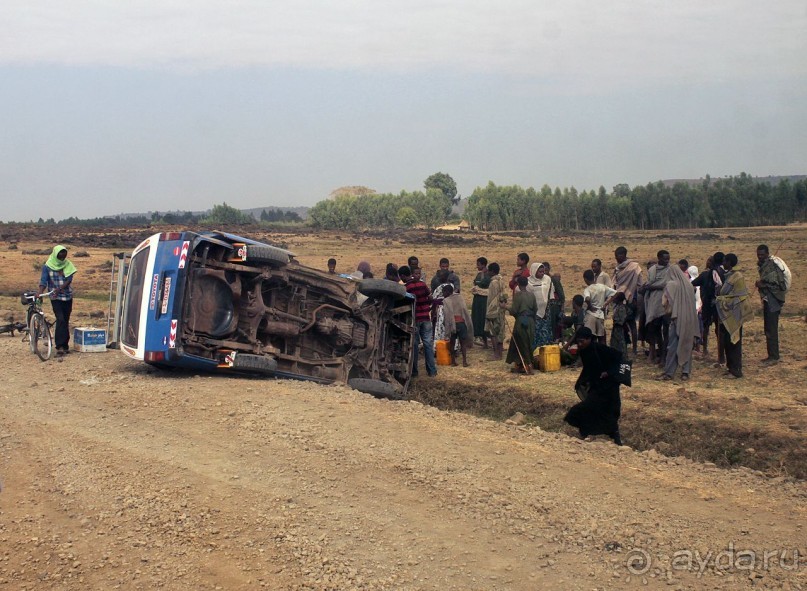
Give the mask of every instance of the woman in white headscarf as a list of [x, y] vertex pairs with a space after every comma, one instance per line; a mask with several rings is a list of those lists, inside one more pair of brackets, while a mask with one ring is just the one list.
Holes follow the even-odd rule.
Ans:
[[538, 347], [552, 343], [552, 334], [550, 317], [548, 311], [549, 302], [553, 294], [553, 286], [550, 276], [546, 274], [544, 265], [541, 263], [533, 263], [530, 268], [530, 274], [527, 289], [534, 296], [536, 303], [535, 334], [533, 342], [533, 350]]
[[[444, 305], [444, 287], [451, 284], [448, 279], [450, 273], [446, 270], [439, 270], [435, 277], [438, 284], [431, 295], [433, 303], [432, 306], [432, 312], [434, 332], [434, 344], [436, 350], [438, 340], [450, 340], [451, 333], [446, 331], [446, 325]], [[457, 341], [455, 351], [461, 348]]]
[[[698, 277], [699, 273], [698, 266], [693, 265], [687, 268], [687, 272], [690, 282], [692, 282]], [[699, 314], [701, 312], [702, 304], [700, 294], [700, 287], [696, 286], [695, 291], [696, 310]]]

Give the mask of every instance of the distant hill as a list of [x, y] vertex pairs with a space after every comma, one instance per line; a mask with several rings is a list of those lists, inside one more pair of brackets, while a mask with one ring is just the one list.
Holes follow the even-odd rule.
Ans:
[[256, 208], [242, 209], [241, 211], [252, 216], [257, 219], [260, 219], [262, 211], [266, 210], [267, 212], [274, 211], [291, 212], [295, 213], [305, 220], [308, 216], [309, 208], [304, 206], [294, 207], [270, 206]]
[[[793, 182], [798, 182], [807, 179], [807, 175], [799, 175], [771, 176], [762, 177], [751, 177], [754, 181], [767, 183], [772, 185], [776, 185], [780, 182], [786, 180]], [[696, 186], [700, 185], [704, 182], [705, 178], [697, 179], [667, 179], [660, 181], [666, 186], [672, 186], [679, 183], [684, 183], [691, 186]], [[714, 182], [720, 179], [722, 177], [710, 177], [710, 180]]]
[[[296, 207], [268, 206], [255, 208], [243, 209], [239, 210], [259, 220], [262, 211], [266, 210], [268, 212], [273, 211], [292, 212], [296, 213], [304, 220], [308, 218], [309, 207], [300, 206]], [[144, 217], [151, 218], [153, 211], [133, 213], [123, 213], [107, 217], [119, 217], [126, 219], [136, 217]], [[203, 216], [210, 213], [211, 209], [190, 212], [195, 216]], [[164, 214], [168, 213], [183, 214], [186, 210], [162, 210], [158, 213]]]

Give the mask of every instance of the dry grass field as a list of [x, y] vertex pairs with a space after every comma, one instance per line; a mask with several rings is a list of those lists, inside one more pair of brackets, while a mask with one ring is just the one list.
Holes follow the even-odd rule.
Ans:
[[[669, 250], [674, 261], [685, 258], [702, 269], [707, 256], [717, 250], [736, 253], [740, 261], [739, 269], [752, 278], [756, 277], [755, 247], [764, 242], [789, 263], [795, 277], [781, 324], [782, 363], [770, 368], [759, 364], [766, 351], [760, 306], [744, 337], [745, 379], [733, 381], [724, 380], [720, 369], [712, 367], [713, 359], [695, 359], [692, 380], [685, 384], [655, 382], [657, 371], [641, 360], [636, 363], [634, 388], [623, 390], [622, 434], [626, 444], [638, 449], [651, 449], [668, 456], [683, 456], [724, 466], [746, 466], [773, 476], [807, 478], [807, 458], [803, 452], [807, 427], [807, 393], [803, 388], [807, 367], [807, 325], [804, 320], [807, 307], [807, 225], [783, 227], [741, 228], [667, 232], [585, 232], [561, 235], [532, 232], [501, 234], [412, 231], [398, 234], [302, 231], [287, 233], [243, 230], [246, 235], [286, 246], [305, 264], [325, 269], [327, 258], [335, 257], [338, 272], [351, 272], [360, 260], [368, 260], [380, 276], [387, 261], [403, 264], [412, 253], [419, 257], [427, 278], [431, 278], [440, 257], [447, 256], [462, 280], [464, 294], [468, 297], [478, 255], [500, 263], [506, 275], [514, 268], [516, 252], [527, 251], [533, 259], [551, 262], [553, 271], [561, 274], [568, 301], [583, 289], [582, 273], [595, 257], [603, 259], [605, 270], [613, 271], [613, 248], [623, 244], [631, 257], [644, 264], [661, 248]], [[36, 287], [38, 268], [54, 243], [65, 243], [78, 269], [74, 325], [105, 326], [112, 253], [131, 250], [139, 240], [161, 228], [115, 231], [76, 229], [14, 226], [0, 227], [0, 309], [4, 317], [22, 314], [18, 293]], [[511, 375], [503, 362], [489, 361], [489, 352], [477, 347], [470, 354], [471, 368], [442, 367], [436, 380], [418, 379], [410, 392], [413, 398], [436, 406], [502, 420], [519, 411], [542, 428], [574, 434], [562, 421], [563, 412], [577, 400], [572, 388], [578, 372], [571, 370], [528, 376]]]

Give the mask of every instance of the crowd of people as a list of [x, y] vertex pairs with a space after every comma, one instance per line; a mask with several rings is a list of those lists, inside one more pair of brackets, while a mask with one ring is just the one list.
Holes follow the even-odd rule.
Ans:
[[[564, 363], [582, 366], [575, 388], [582, 400], [567, 413], [565, 421], [579, 429], [581, 436], [604, 434], [621, 444], [618, 426], [621, 405], [619, 390], [626, 364], [641, 357], [638, 346], [641, 341], [649, 364], [659, 367], [658, 381], [690, 380], [695, 352], [708, 359], [712, 331], [715, 337], [716, 367], [725, 369], [726, 379], [743, 378], [743, 326], [753, 317], [752, 286], [761, 298], [767, 351], [763, 364], [779, 363], [779, 319], [792, 278], [787, 264], [762, 243], [756, 250], [758, 276], [752, 283], [738, 268], [738, 255], [719, 251], [708, 257], [703, 272], [683, 258], [673, 265], [668, 250], [659, 250], [655, 260], [646, 263], [646, 273], [622, 245], [614, 251], [615, 265], [613, 275], [606, 274], [601, 260], [595, 258], [582, 274], [583, 292], [571, 297], [571, 315], [565, 315], [565, 293], [560, 274], [551, 272], [550, 262], [531, 262], [527, 252], [518, 253], [508, 282], [503, 276], [501, 266], [482, 257], [477, 258], [470, 312], [461, 293], [461, 277], [451, 269], [449, 258], [440, 258], [438, 269], [427, 286], [418, 257], [410, 256], [406, 265], [386, 264], [384, 279], [402, 284], [415, 300], [416, 348], [412, 375], [417, 377], [419, 349], [423, 351], [427, 376], [436, 376], [435, 341], [447, 341], [451, 365], [458, 365], [457, 354], [467, 368], [467, 350], [476, 342], [492, 350], [492, 360], [504, 359], [514, 372], [532, 374], [536, 351], [544, 345], [560, 344]], [[67, 247], [56, 245], [42, 268], [38, 294], [48, 291], [56, 318], [55, 343], [58, 355], [69, 354], [69, 328], [76, 268], [67, 257]], [[363, 260], [350, 276], [356, 279], [374, 278], [370, 264]], [[606, 319], [611, 316], [610, 343], [606, 345]], [[336, 273], [336, 259], [327, 260], [328, 273]], [[506, 315], [513, 317], [512, 330]], [[503, 350], [509, 335], [506, 357]]]
[[[707, 258], [703, 272], [683, 258], [673, 265], [668, 250], [659, 250], [655, 259], [643, 266], [629, 257], [624, 245], [614, 250], [615, 266], [612, 274], [605, 273], [601, 259], [594, 259], [581, 276], [582, 293], [572, 296], [570, 315], [565, 314], [566, 297], [560, 274], [552, 272], [551, 263], [531, 261], [529, 253], [518, 253], [509, 279], [504, 276], [500, 265], [483, 257], [477, 258], [470, 310], [461, 294], [461, 280], [444, 257], [428, 285], [423, 279], [419, 259], [413, 255], [402, 267], [389, 262], [383, 278], [402, 283], [415, 300], [416, 334], [429, 377], [437, 374], [435, 355], [436, 341], [449, 341], [450, 363], [458, 366], [458, 355], [467, 367], [467, 349], [475, 343], [492, 350], [491, 360], [505, 360], [513, 372], [532, 374], [537, 350], [544, 345], [559, 344], [564, 364], [582, 366], [576, 389], [582, 401], [570, 410], [565, 420], [579, 429], [581, 436], [604, 434], [621, 444], [618, 427], [620, 375], [626, 364], [641, 358], [660, 370], [656, 378], [661, 381], [689, 380], [693, 370], [693, 355], [710, 358], [710, 335], [714, 333], [715, 366], [724, 368], [726, 379], [743, 378], [742, 327], [752, 316], [752, 286], [762, 299], [768, 365], [780, 360], [778, 332], [779, 317], [792, 279], [787, 265], [763, 244], [756, 249], [758, 274], [752, 285], [740, 270], [737, 254], [717, 252]], [[353, 275], [357, 278], [373, 277], [369, 263], [362, 261]], [[610, 341], [606, 343], [608, 318], [610, 322]], [[413, 374], [418, 375], [417, 352]]]

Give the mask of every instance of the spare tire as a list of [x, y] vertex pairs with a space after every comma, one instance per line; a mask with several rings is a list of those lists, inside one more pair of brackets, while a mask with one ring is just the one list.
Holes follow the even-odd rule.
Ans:
[[378, 299], [385, 296], [393, 298], [393, 300], [399, 300], [405, 298], [407, 294], [405, 286], [385, 279], [362, 279], [358, 285], [358, 291], [364, 295], [373, 298]]
[[274, 358], [257, 355], [236, 353], [233, 360], [232, 367], [235, 370], [261, 374], [266, 375], [274, 375], [277, 369], [277, 362]]
[[404, 399], [404, 388], [400, 385], [382, 381], [377, 379], [353, 378], [348, 381], [348, 385], [352, 388], [379, 398], [386, 398], [396, 400], [400, 400]]
[[246, 244], [246, 262], [258, 264], [262, 263], [266, 264], [284, 266], [289, 263], [289, 253], [282, 249], [268, 245], [262, 245]]
[[234, 308], [232, 287], [220, 277], [211, 274], [205, 275], [202, 269], [196, 269], [194, 273], [194, 278], [190, 291], [190, 324], [194, 331], [205, 333], [218, 338], [224, 337], [234, 332], [237, 326], [238, 319]]

